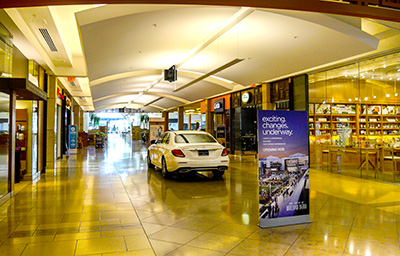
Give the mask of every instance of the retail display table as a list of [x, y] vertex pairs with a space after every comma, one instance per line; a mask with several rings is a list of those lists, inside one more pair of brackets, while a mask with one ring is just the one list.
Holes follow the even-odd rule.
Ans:
[[[360, 165], [356, 168], [360, 169], [360, 177], [363, 177], [362, 169], [366, 166], [366, 175], [367, 179], [370, 165], [374, 169], [375, 173], [375, 178], [377, 177], [379, 153], [380, 149], [378, 148], [371, 148], [351, 147], [333, 146], [329, 147], [328, 159], [329, 171], [332, 172], [333, 170], [333, 162], [335, 154], [338, 161], [336, 165], [337, 167], [337, 171], [340, 172], [340, 168], [341, 160], [343, 154], [356, 154], [360, 155]], [[373, 162], [371, 161], [372, 157], [374, 160]]]

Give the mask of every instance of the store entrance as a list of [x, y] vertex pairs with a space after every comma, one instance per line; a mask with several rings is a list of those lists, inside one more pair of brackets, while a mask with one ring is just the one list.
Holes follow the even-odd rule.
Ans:
[[234, 134], [234, 140], [233, 138], [234, 144], [235, 154], [252, 153], [257, 153], [257, 108], [235, 108], [234, 118], [233, 122]]

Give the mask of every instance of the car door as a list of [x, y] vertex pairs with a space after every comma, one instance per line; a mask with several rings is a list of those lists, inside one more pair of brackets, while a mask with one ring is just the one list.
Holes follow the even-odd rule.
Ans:
[[163, 134], [162, 134], [156, 142], [155, 144], [156, 148], [155, 146], [154, 158], [156, 165], [161, 167], [161, 160], [163, 153], [163, 148], [164, 150], [163, 144], [163, 140], [166, 135], [165, 133]]
[[168, 133], [167, 132], [163, 138], [162, 142], [162, 146], [160, 148], [161, 153], [161, 157], [164, 156], [166, 156], [170, 150], [168, 146], [170, 137], [170, 134]]

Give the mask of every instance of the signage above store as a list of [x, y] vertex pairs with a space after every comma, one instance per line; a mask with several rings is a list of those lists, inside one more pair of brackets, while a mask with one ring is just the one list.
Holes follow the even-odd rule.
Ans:
[[374, 6], [380, 7], [396, 9], [400, 9], [400, 1], [381, 0], [333, 0], [336, 2], [347, 2], [351, 4], [362, 6], [371, 6], [376, 7]]
[[214, 100], [214, 113], [223, 113], [225, 109], [225, 99], [223, 98], [218, 99]]
[[251, 98], [251, 96], [249, 92], [244, 92], [242, 95], [242, 102], [246, 104], [249, 103], [249, 102]]
[[64, 94], [63, 96], [62, 91], [58, 86], [57, 88], [57, 96], [63, 100], [64, 100]]

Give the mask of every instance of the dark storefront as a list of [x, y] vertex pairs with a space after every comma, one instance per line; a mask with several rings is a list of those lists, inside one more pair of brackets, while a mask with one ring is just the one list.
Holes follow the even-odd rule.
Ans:
[[262, 110], [262, 97], [261, 86], [238, 92], [232, 94], [232, 130], [233, 138], [232, 136], [233, 148], [232, 153], [239, 154], [250, 152], [257, 153], [257, 110]]

